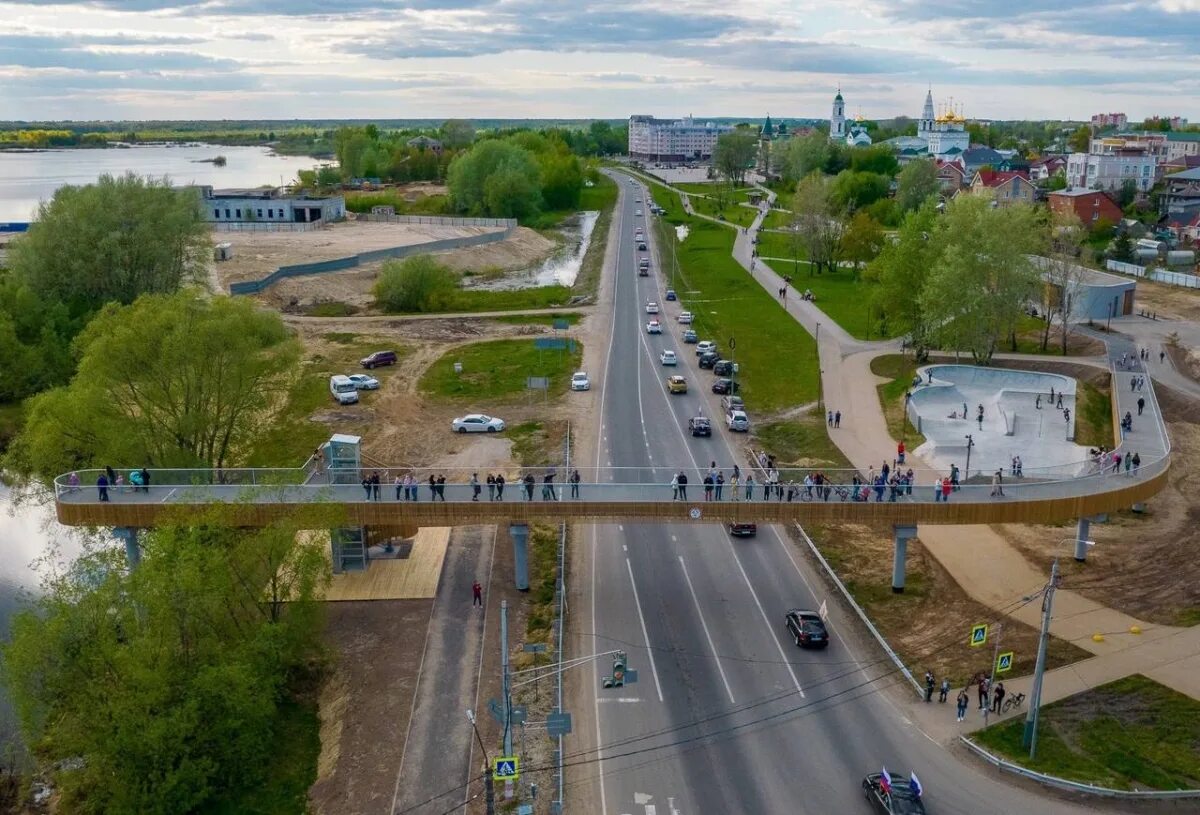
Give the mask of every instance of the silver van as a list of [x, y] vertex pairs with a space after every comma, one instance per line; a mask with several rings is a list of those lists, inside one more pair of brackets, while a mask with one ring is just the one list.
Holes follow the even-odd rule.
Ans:
[[359, 399], [358, 392], [354, 382], [348, 377], [344, 375], [335, 375], [330, 378], [329, 388], [331, 395], [340, 404], [346, 405], [358, 403]]

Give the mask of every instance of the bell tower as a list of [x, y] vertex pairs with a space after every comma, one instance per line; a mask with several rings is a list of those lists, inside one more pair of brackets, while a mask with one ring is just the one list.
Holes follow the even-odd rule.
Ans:
[[844, 108], [844, 100], [839, 87], [836, 95], [833, 100], [829, 135], [831, 140], [840, 141], [844, 141], [846, 137], [846, 124]]

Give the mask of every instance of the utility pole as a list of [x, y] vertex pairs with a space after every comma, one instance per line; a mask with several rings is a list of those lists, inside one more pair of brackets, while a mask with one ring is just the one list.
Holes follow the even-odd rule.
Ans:
[[967, 443], [966, 447], [967, 449], [966, 462], [964, 474], [963, 483], [967, 482], [970, 477], [970, 460], [971, 450], [974, 446], [973, 437], [970, 433], [965, 436]]
[[994, 650], [990, 677], [985, 698], [984, 719], [984, 727], [987, 727], [989, 714], [991, 709], [991, 703], [994, 696], [994, 689], [996, 678], [996, 671], [1003, 628], [1003, 623], [997, 623], [997, 627], [996, 636], [994, 642]]
[[484, 780], [486, 811], [487, 815], [495, 815], [495, 800], [490, 758], [487, 753], [486, 747], [477, 728], [475, 716], [473, 710], [469, 709], [466, 711], [468, 719], [471, 723], [484, 758]]
[[1030, 705], [1025, 724], [1023, 736], [1023, 745], [1029, 748], [1030, 761], [1034, 760], [1036, 749], [1036, 735], [1039, 716], [1046, 655], [1054, 594], [1059, 582], [1058, 560], [1056, 557], [1052, 563], [1050, 579], [1044, 592], [1042, 607], [1043, 615], [1038, 647], [1035, 671], [1030, 697]]
[[820, 328], [820, 324], [818, 320], [815, 329], [815, 338], [816, 354], [818, 366], [818, 410], [820, 413], [823, 409], [823, 397], [822, 374], [820, 362], [819, 340]]
[[507, 610], [507, 600], [502, 600], [500, 614], [501, 640], [502, 653], [501, 658], [503, 707], [504, 711], [503, 734], [503, 740], [504, 756], [512, 756], [512, 702], [510, 682]]

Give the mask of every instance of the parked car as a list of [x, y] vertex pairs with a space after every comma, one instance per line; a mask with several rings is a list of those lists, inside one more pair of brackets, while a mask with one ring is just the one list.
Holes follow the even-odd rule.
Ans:
[[888, 772], [889, 779], [886, 790], [881, 782], [882, 773], [870, 773], [863, 779], [862, 786], [865, 796], [876, 812], [886, 815], [926, 815], [926, 810], [921, 799], [919, 783], [915, 784], [908, 777]]
[[648, 251], [648, 246], [643, 240], [637, 244], [637, 249], [641, 251]]
[[654, 301], [647, 301], [645, 307], [646, 313], [651, 314], [658, 314], [660, 310], [658, 304]]
[[726, 413], [726, 422], [727, 426], [731, 431], [738, 432], [748, 432], [750, 428], [750, 423], [747, 415], [744, 411], [737, 409], [732, 409]]
[[358, 391], [354, 384], [349, 377], [342, 375], [334, 375], [330, 377], [329, 388], [332, 396], [338, 403], [343, 405], [354, 404], [359, 401]]
[[672, 350], [663, 350], [660, 355], [660, 361], [663, 366], [677, 366], [677, 358], [675, 352]]
[[757, 533], [757, 528], [755, 523], [729, 523], [728, 528], [729, 534], [734, 537], [754, 537]]
[[667, 289], [665, 296], [666, 301], [677, 301], [677, 295], [674, 289]]
[[745, 410], [744, 400], [741, 396], [731, 394], [722, 397], [721, 402], [721, 406], [723, 411], [727, 412], [731, 409]]
[[347, 377], [354, 385], [357, 390], [374, 390], [380, 388], [380, 382], [373, 377], [363, 374], [354, 374]]
[[646, 325], [646, 330], [648, 334], [662, 334], [662, 327], [658, 320], [652, 318]]
[[786, 613], [785, 624], [796, 645], [800, 647], [826, 648], [829, 643], [828, 633], [820, 614], [812, 610], [791, 609]]
[[468, 414], [468, 415], [454, 419], [452, 423], [453, 430], [460, 433], [475, 432], [497, 432], [505, 430], [505, 423], [502, 419], [482, 414]]
[[377, 367], [396, 364], [398, 358], [395, 351], [377, 351], [360, 360], [360, 364], [368, 370]]
[[736, 393], [740, 389], [740, 385], [734, 381], [728, 378], [719, 378], [714, 381], [711, 389], [713, 393], [722, 394]]
[[672, 394], [683, 394], [687, 393], [688, 387], [685, 377], [678, 375], [673, 375], [667, 378], [667, 383], [668, 391]]
[[713, 373], [719, 376], [731, 376], [733, 372], [733, 364], [730, 360], [720, 359], [713, 365]]
[[682, 332], [682, 342], [686, 344], [694, 344], [698, 342], [698, 335], [693, 329], [687, 329]]
[[689, 311], [683, 311], [678, 315], [677, 319], [678, 323], [683, 324], [691, 324], [693, 320], [693, 314]]
[[702, 341], [697, 344], [695, 351], [696, 355], [702, 355], [711, 352], [717, 352], [717, 344], [713, 341]]
[[590, 380], [586, 372], [580, 371], [574, 373], [571, 380], [570, 387], [572, 391], [586, 391], [590, 389]]
[[715, 363], [719, 360], [719, 355], [714, 352], [709, 352], [699, 356], [698, 364], [701, 369], [711, 369]]
[[711, 422], [707, 417], [701, 416], [697, 416], [689, 419], [688, 423], [690, 435], [694, 437], [711, 437], [712, 433]]

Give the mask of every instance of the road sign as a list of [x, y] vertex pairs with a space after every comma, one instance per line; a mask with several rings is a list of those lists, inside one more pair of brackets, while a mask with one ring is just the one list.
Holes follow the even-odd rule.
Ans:
[[554, 329], [559, 330], [565, 330], [569, 328], [569, 321], [564, 319], [555, 319], [552, 324]]
[[691, 519], [695, 520], [699, 520], [702, 514], [699, 507], [694, 507], [689, 510], [689, 515]]
[[988, 624], [980, 624], [972, 626], [969, 642], [970, 646], [975, 647], [981, 646], [985, 644], [987, 640], [988, 628]]
[[544, 377], [527, 377], [527, 389], [534, 390], [547, 390], [549, 382], [548, 378]]
[[547, 645], [544, 643], [526, 643], [522, 645], [522, 651], [530, 653], [544, 653], [547, 649]]
[[551, 737], [556, 737], [562, 735], [566, 735], [572, 732], [572, 725], [571, 714], [567, 713], [551, 713], [547, 715], [546, 724], [547, 734]]
[[998, 654], [995, 672], [998, 674], [1009, 671], [1012, 667], [1014, 655], [1014, 652], [1010, 651]]
[[500, 757], [493, 759], [493, 780], [500, 781], [516, 781], [519, 777], [519, 757], [514, 756], [510, 757]]
[[561, 338], [535, 338], [535, 348], [539, 350], [560, 350], [566, 347], [566, 340]]

